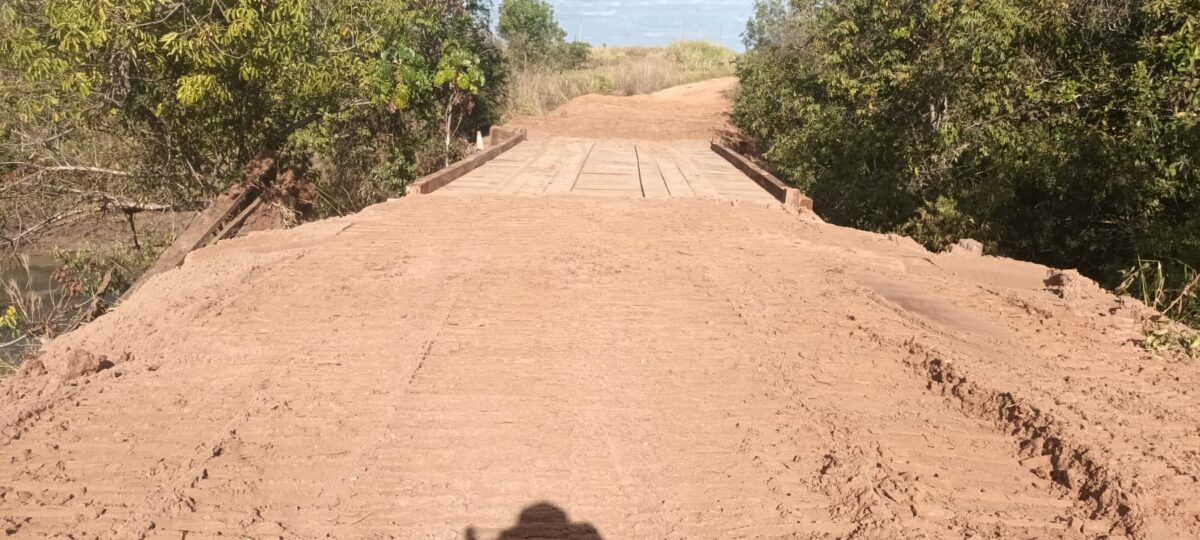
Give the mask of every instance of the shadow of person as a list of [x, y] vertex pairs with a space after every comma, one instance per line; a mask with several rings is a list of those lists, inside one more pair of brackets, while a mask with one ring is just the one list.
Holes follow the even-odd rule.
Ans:
[[[496, 540], [604, 540], [596, 528], [587, 523], [571, 523], [565, 511], [552, 504], [544, 502], [526, 507], [519, 515], [517, 523], [512, 527], [501, 532]], [[466, 540], [479, 540], [474, 528], [468, 528], [466, 532]]]

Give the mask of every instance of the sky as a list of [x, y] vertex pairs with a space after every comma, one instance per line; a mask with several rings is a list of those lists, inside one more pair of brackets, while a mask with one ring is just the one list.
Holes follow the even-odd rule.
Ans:
[[680, 39], [700, 39], [720, 43], [739, 51], [743, 49], [740, 38], [747, 19], [753, 13], [753, 0], [550, 0], [560, 24], [568, 34], [568, 40], [580, 39], [595, 46], [608, 45], [661, 45]]

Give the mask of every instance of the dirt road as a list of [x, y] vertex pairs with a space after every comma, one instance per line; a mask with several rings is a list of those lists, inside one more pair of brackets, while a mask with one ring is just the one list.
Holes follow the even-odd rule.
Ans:
[[728, 77], [679, 86], [648, 95], [624, 97], [589, 95], [575, 99], [546, 115], [519, 118], [509, 123], [508, 127], [526, 129], [533, 140], [551, 138], [617, 139], [647, 141], [695, 140], [708, 141], [717, 133], [731, 129], [727, 120], [731, 104], [729, 99], [737, 84], [737, 78]]
[[0, 419], [0, 525], [12, 535], [87, 538], [880, 538], [1200, 538], [1200, 375], [1193, 365], [1151, 357], [1134, 344], [1146, 311], [1079, 278], [1030, 264], [963, 253], [933, 255], [908, 240], [828, 226], [765, 202], [463, 193], [400, 199], [345, 218], [228, 241], [194, 253], [181, 269], [158, 276], [114, 312], [53, 344], [44, 357], [4, 384]]

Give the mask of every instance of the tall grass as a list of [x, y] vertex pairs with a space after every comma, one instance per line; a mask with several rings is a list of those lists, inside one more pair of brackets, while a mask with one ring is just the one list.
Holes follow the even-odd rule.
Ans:
[[1165, 262], [1157, 260], [1139, 259], [1138, 264], [1124, 272], [1125, 278], [1118, 288], [1118, 292], [1134, 296], [1150, 307], [1178, 322], [1200, 329], [1200, 271], [1183, 262], [1170, 260]]
[[719, 45], [698, 41], [679, 41], [665, 47], [609, 47], [593, 49], [587, 63], [582, 69], [563, 70], [546, 67], [532, 67], [514, 72], [505, 103], [505, 116], [509, 118], [519, 115], [544, 114], [576, 97], [587, 94], [598, 94], [627, 96], [650, 93], [670, 87], [708, 79], [733, 75], [736, 53]]

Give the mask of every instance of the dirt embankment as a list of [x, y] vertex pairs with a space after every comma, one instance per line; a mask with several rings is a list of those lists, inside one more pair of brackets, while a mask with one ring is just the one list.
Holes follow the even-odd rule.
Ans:
[[350, 217], [227, 241], [194, 253], [182, 268], [156, 277], [114, 312], [51, 345], [46, 355], [0, 386], [0, 528], [14, 535], [131, 538], [282, 537], [287, 538], [1052, 538], [1200, 538], [1200, 370], [1192, 364], [1148, 354], [1136, 344], [1148, 312], [1072, 274], [970, 252], [932, 254], [906, 239], [829, 226], [767, 204], [564, 196], [446, 195], [392, 201]]
[[683, 139], [708, 140], [719, 133], [731, 129], [727, 120], [732, 94], [737, 84], [737, 78], [721, 78], [671, 88], [647, 95], [627, 97], [588, 95], [577, 98], [544, 116], [521, 117], [510, 121], [505, 127], [528, 129], [531, 138], [568, 137], [599, 139], [632, 139], [648, 141], [679, 140]]

